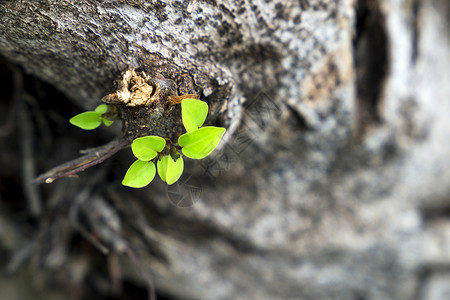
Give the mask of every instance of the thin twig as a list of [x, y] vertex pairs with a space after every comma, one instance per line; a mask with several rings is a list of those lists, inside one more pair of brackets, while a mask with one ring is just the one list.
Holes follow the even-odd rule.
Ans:
[[110, 249], [107, 247], [86, 228], [79, 220], [79, 216], [80, 210], [84, 204], [86, 202], [91, 199], [92, 189], [100, 180], [104, 178], [104, 171], [100, 172], [102, 173], [97, 173], [78, 194], [75, 199], [74, 204], [70, 208], [69, 214], [69, 218], [70, 222], [75, 229], [102, 253], [106, 255], [110, 254]]
[[123, 289], [122, 277], [122, 273], [120, 265], [119, 257], [116, 252], [111, 252], [108, 256], [107, 258], [109, 274], [110, 274], [110, 278], [112, 283], [112, 290], [116, 293], [120, 293]]
[[133, 137], [131, 136], [121, 136], [116, 138], [107, 144], [102, 146], [85, 151], [86, 154], [76, 159], [60, 165], [50, 170], [31, 181], [31, 184], [51, 183], [58, 178], [72, 176], [88, 168], [98, 164], [104, 161], [112, 156], [120, 150], [131, 144]]
[[149, 300], [156, 300], [156, 296], [155, 289], [153, 282], [153, 281], [147, 273], [142, 265], [142, 263], [138, 258], [135, 252], [129, 247], [127, 247], [127, 253], [129, 257], [139, 270], [144, 279], [146, 280], [148, 285], [149, 291]]
[[35, 163], [35, 159], [33, 149], [34, 140], [33, 131], [33, 125], [32, 123], [29, 109], [25, 102], [23, 95], [23, 73], [16, 67], [12, 67], [13, 75], [14, 91], [13, 100], [18, 106], [18, 120], [17, 125], [20, 136], [19, 140], [20, 144], [20, 149], [22, 161], [21, 166], [21, 180], [30, 213], [32, 216], [37, 217], [42, 214], [42, 203], [39, 190], [37, 186], [31, 186], [27, 183], [36, 176]]

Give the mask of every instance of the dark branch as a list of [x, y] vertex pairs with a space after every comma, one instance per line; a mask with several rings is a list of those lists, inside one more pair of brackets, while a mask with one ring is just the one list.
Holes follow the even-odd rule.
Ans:
[[116, 138], [107, 144], [102, 146], [90, 149], [84, 152], [86, 154], [76, 159], [60, 165], [42, 174], [31, 182], [31, 184], [52, 183], [55, 179], [74, 175], [88, 168], [98, 164], [104, 161], [112, 156], [120, 150], [128, 146], [132, 142], [133, 138], [132, 136], [121, 136]]

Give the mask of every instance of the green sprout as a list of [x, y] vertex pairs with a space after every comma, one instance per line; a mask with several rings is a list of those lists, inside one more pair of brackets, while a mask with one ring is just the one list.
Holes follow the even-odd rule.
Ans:
[[183, 124], [187, 132], [191, 132], [198, 129], [204, 122], [206, 118], [208, 111], [208, 107], [207, 103], [199, 100], [193, 99], [183, 99], [182, 102], [182, 118]]
[[138, 188], [144, 187], [150, 183], [153, 179], [155, 175], [156, 171], [156, 167], [152, 161], [145, 161], [137, 160], [130, 166], [122, 182], [123, 185], [131, 187]]
[[179, 137], [178, 142], [182, 149], [183, 154], [188, 157], [192, 159], [202, 159], [209, 155], [217, 146], [226, 130], [225, 128], [219, 127], [207, 126], [187, 133]]
[[[164, 69], [158, 70], [137, 71], [133, 69], [129, 69], [124, 72], [121, 79], [116, 81], [114, 92], [102, 97], [102, 103], [93, 110], [82, 113], [70, 118], [70, 123], [82, 129], [91, 130], [97, 128], [102, 124], [109, 126], [115, 121], [121, 120], [122, 129], [120, 134], [106, 144], [83, 151], [81, 156], [53, 168], [35, 178], [31, 184], [50, 183], [57, 179], [74, 175], [102, 162], [111, 157], [119, 151], [131, 145], [131, 149], [136, 159], [128, 169], [122, 181], [123, 185], [136, 188], [144, 187], [150, 183], [158, 173], [159, 177], [169, 185], [176, 183], [182, 177], [186, 157], [192, 159], [201, 159], [211, 154], [217, 147], [225, 133], [227, 129], [213, 126], [204, 126], [206, 120], [217, 118], [221, 111], [216, 110], [210, 111], [207, 103], [199, 100], [200, 88], [183, 83], [183, 89], [188, 89], [195, 94], [177, 94], [177, 82], [170, 73], [173, 71]], [[227, 101], [217, 99], [217, 104], [220, 106]]]
[[173, 160], [169, 155], [165, 155], [167, 156], [163, 156], [160, 160], [158, 160], [157, 166], [158, 170], [158, 174], [163, 181], [167, 182], [168, 186], [174, 183], [181, 177], [184, 167], [184, 162], [181, 156], [177, 160]]
[[103, 122], [107, 126], [109, 126], [114, 122], [110, 120], [109, 121], [107, 113], [108, 109], [108, 105], [104, 104], [100, 104], [102, 105], [97, 106], [95, 110], [82, 113], [72, 117], [69, 121], [72, 125], [76, 126], [85, 130], [92, 130], [98, 128]]
[[168, 145], [164, 138], [156, 136], [146, 136], [135, 139], [132, 143], [132, 151], [137, 160], [128, 169], [122, 182], [123, 185], [135, 188], [140, 188], [149, 184], [155, 176], [156, 170], [154, 161], [157, 161], [158, 174], [163, 181], [170, 185], [174, 183], [181, 177], [184, 167], [184, 163], [182, 155], [192, 159], [201, 159], [206, 157], [216, 148], [225, 132], [226, 128], [210, 126], [201, 127], [205, 121], [208, 113], [208, 106], [205, 102], [195, 99], [183, 99], [181, 103], [182, 117], [182, 122], [187, 132], [178, 138], [178, 145]]
[[138, 158], [128, 169], [122, 182], [123, 185], [131, 187], [140, 188], [149, 184], [153, 179], [156, 173], [156, 167], [152, 161], [164, 148], [166, 144], [165, 139], [157, 136], [145, 136], [134, 140], [132, 144], [132, 151], [135, 157]]

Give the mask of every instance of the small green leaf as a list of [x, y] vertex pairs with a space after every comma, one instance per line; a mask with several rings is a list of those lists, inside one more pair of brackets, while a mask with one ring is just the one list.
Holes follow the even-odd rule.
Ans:
[[187, 132], [191, 132], [197, 129], [202, 126], [206, 118], [208, 111], [208, 104], [200, 100], [194, 99], [183, 99], [181, 104], [182, 110], [182, 121], [185, 128]]
[[102, 105], [97, 106], [95, 110], [95, 112], [100, 113], [98, 114], [103, 114], [107, 112], [108, 108], [108, 105], [104, 104], [100, 104]]
[[179, 137], [178, 143], [182, 148], [183, 154], [192, 159], [201, 159], [209, 155], [217, 146], [226, 130], [226, 129], [221, 127], [207, 126], [209, 127], [204, 127], [191, 132], [186, 133]]
[[132, 151], [136, 158], [141, 160], [146, 161], [150, 160], [156, 157], [157, 152], [161, 152], [164, 148], [166, 143], [165, 139], [157, 136], [147, 136], [134, 139], [132, 145]]
[[101, 124], [101, 114], [96, 112], [90, 111], [89, 112], [85, 112], [77, 115], [71, 118], [69, 121], [71, 124], [86, 130], [91, 130], [96, 128], [100, 126]]
[[102, 120], [104, 124], [104, 125], [108, 127], [112, 125], [114, 121], [109, 120], [106, 118], [102, 118]]
[[149, 184], [153, 179], [156, 173], [156, 169], [154, 163], [150, 161], [145, 161], [137, 160], [129, 167], [122, 182], [122, 185], [131, 187], [136, 188], [140, 188], [145, 186]]
[[157, 165], [158, 173], [160, 177], [163, 181], [167, 182], [168, 186], [176, 182], [181, 176], [183, 172], [184, 167], [184, 163], [182, 157], [179, 157], [175, 162], [170, 155], [166, 155], [161, 158], [162, 159], [158, 161]]

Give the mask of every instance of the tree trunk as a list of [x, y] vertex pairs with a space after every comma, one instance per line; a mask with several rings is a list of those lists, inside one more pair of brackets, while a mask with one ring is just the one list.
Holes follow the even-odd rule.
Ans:
[[[17, 107], [17, 134], [2, 134], [2, 182], [0, 192], [0, 250], [7, 259], [7, 271], [18, 272], [20, 266], [30, 266], [31, 278], [49, 289], [56, 284], [75, 298], [93, 299], [92, 293], [125, 298], [131, 287], [155, 288], [158, 294], [179, 299], [445, 299], [450, 291], [448, 197], [450, 190], [450, 3], [444, 0], [298, 1], [224, 1], [220, 0], [160, 1], [43, 1], [22, 0], [0, 2], [0, 53], [9, 62], [55, 87], [68, 97], [49, 101], [32, 95], [19, 70], [14, 67], [14, 95], [11, 107]], [[227, 137], [211, 158], [187, 162], [180, 183], [171, 187], [156, 179], [145, 189], [131, 190], [120, 183], [133, 158], [128, 149], [103, 164], [81, 173], [78, 178], [60, 179], [45, 186], [27, 185], [34, 176], [75, 157], [79, 149], [102, 145], [119, 133], [121, 126], [84, 133], [68, 124], [69, 116], [98, 106], [101, 98], [112, 91], [114, 82], [129, 68], [142, 69], [155, 76], [163, 75], [177, 82], [179, 94], [198, 93], [210, 106], [218, 117], [209, 123], [227, 127]], [[4, 103], [1, 124], [8, 123]], [[11, 193], [13, 186], [22, 191]]]

